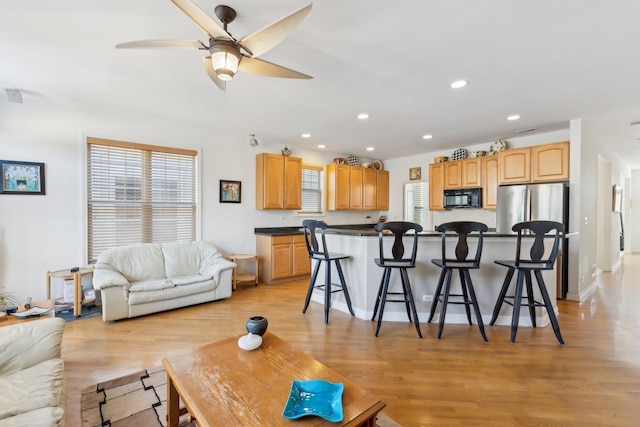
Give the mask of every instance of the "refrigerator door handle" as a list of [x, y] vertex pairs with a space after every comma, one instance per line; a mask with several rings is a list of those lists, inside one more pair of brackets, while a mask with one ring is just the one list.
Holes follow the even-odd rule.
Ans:
[[531, 221], [531, 201], [532, 193], [531, 189], [527, 188], [525, 194], [525, 204], [524, 208], [525, 210], [523, 218], [524, 218], [524, 221]]

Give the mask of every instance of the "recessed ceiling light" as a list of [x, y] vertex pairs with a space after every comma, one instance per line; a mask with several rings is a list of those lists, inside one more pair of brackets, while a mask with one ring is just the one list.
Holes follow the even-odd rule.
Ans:
[[520, 119], [520, 115], [516, 115], [518, 114], [515, 115], [511, 115], [507, 117], [507, 120], [512, 121]]
[[310, 138], [311, 136], [311, 134], [309, 133], [304, 133], [300, 136], [302, 136], [302, 138]]
[[369, 114], [365, 113], [362, 113], [357, 116], [358, 119], [364, 120], [369, 118]]
[[464, 80], [457, 80], [450, 84], [451, 88], [452, 88], [456, 89], [464, 87], [468, 84], [468, 82]]
[[430, 134], [426, 134], [421, 137], [426, 140], [431, 139], [434, 137]]
[[367, 147], [366, 150], [369, 151], [374, 151], [374, 147]]
[[321, 148], [325, 148], [325, 145], [323, 144], [321, 144], [316, 147], [323, 149]]

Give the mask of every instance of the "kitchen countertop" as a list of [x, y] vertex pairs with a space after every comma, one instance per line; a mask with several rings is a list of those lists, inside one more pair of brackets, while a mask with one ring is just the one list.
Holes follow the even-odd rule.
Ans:
[[[376, 224], [354, 224], [350, 225], [332, 225], [327, 228], [326, 233], [331, 234], [358, 236], [376, 236], [377, 232], [373, 228]], [[276, 227], [254, 228], [254, 234], [259, 235], [271, 236], [290, 235], [300, 235], [304, 233], [302, 227], [293, 226], [295, 227]], [[514, 238], [518, 235], [509, 233], [498, 233], [491, 230], [483, 234], [485, 238]], [[423, 231], [418, 235], [428, 237], [440, 237], [441, 233], [434, 231]], [[564, 235], [567, 238], [578, 236], [579, 232], [575, 232]]]

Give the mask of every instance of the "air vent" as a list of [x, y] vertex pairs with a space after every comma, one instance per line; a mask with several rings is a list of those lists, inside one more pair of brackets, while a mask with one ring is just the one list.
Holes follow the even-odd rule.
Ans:
[[535, 130], [535, 128], [529, 128], [527, 129], [517, 130], [516, 133], [523, 133], [530, 132]]

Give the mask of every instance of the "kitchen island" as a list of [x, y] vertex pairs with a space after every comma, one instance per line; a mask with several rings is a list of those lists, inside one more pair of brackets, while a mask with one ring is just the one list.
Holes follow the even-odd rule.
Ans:
[[[378, 232], [370, 228], [329, 228], [326, 232], [327, 244], [331, 251], [349, 254], [351, 258], [342, 262], [344, 272], [356, 317], [367, 320], [371, 319], [382, 274], [382, 269], [375, 265], [373, 259], [379, 256]], [[501, 287], [508, 270], [494, 263], [497, 259], [509, 260], [515, 257], [516, 236], [511, 234], [498, 234], [494, 232], [489, 232], [484, 235], [482, 260], [480, 269], [470, 271], [471, 276], [484, 323], [489, 323]], [[440, 270], [430, 259], [441, 257], [441, 234], [436, 232], [422, 232], [419, 238], [416, 268], [408, 270], [420, 322], [426, 322], [428, 318], [431, 302], [439, 278]], [[404, 304], [386, 304], [383, 321], [408, 321]], [[459, 305], [450, 305], [447, 310], [446, 323], [468, 324], [464, 306]], [[542, 272], [552, 303], [557, 314], [556, 297], [557, 264], [556, 269]], [[511, 306], [504, 304], [495, 325], [510, 325], [512, 310]], [[349, 313], [342, 293], [333, 294], [332, 308]], [[550, 322], [546, 310], [542, 308], [537, 308], [537, 325], [543, 326]], [[523, 327], [531, 326], [528, 310], [521, 310], [519, 325]], [[392, 274], [390, 290], [401, 290], [400, 274]], [[459, 290], [459, 276], [455, 273], [452, 277], [452, 292]], [[324, 297], [321, 292], [314, 292], [311, 300], [323, 304]], [[528, 245], [533, 239], [523, 238], [523, 255], [528, 253]], [[477, 238], [469, 238], [470, 251], [475, 250]], [[385, 242], [385, 250], [391, 247], [393, 239], [390, 235]], [[451, 243], [451, 256], [457, 239], [452, 236]], [[540, 300], [539, 289], [534, 285], [535, 298]], [[437, 322], [441, 304], [432, 322]], [[405, 246], [412, 244], [407, 236]], [[551, 246], [552, 242], [549, 238], [547, 246]], [[336, 273], [332, 271], [332, 277], [337, 277]]]
[[[326, 231], [327, 244], [331, 252], [341, 252], [352, 257], [341, 262], [356, 317], [366, 320], [371, 319], [383, 270], [372, 261], [379, 256], [378, 234], [373, 228], [375, 224], [330, 226]], [[490, 231], [484, 234], [483, 251], [480, 269], [470, 272], [483, 320], [487, 325], [490, 321], [495, 303], [508, 270], [494, 263], [497, 259], [508, 260], [515, 258], [516, 234], [503, 234]], [[419, 237], [416, 268], [408, 270], [419, 319], [423, 323], [427, 321], [440, 271], [430, 260], [441, 257], [441, 233], [425, 230]], [[542, 272], [550, 298], [557, 314], [556, 298], [560, 259], [558, 259], [553, 270]], [[260, 236], [303, 235], [303, 230], [298, 227], [276, 227], [272, 228], [255, 228], [255, 235]], [[383, 321], [409, 321], [403, 304], [386, 304]], [[451, 305], [447, 308], [446, 323], [468, 324], [463, 305]], [[510, 305], [504, 304], [495, 325], [510, 325], [512, 309]], [[343, 293], [334, 293], [332, 297], [332, 308], [348, 313]], [[548, 315], [544, 308], [536, 308], [538, 327], [549, 323]], [[531, 327], [528, 310], [522, 309], [519, 321], [520, 327]], [[399, 274], [393, 273], [390, 284], [390, 290], [402, 290]], [[314, 291], [311, 300], [324, 305], [324, 292]], [[458, 273], [452, 276], [452, 292], [457, 293], [460, 288]], [[533, 242], [533, 238], [523, 237], [523, 257], [528, 256], [529, 242]], [[470, 251], [474, 251], [477, 238], [471, 237], [469, 241]], [[393, 239], [390, 235], [385, 242], [385, 250], [391, 247]], [[539, 291], [534, 283], [535, 299], [540, 299]], [[454, 236], [451, 240], [451, 258], [456, 240]], [[437, 323], [441, 304], [432, 322]], [[337, 273], [332, 265], [332, 278], [338, 278]], [[548, 239], [547, 250], [551, 249], [552, 240]], [[405, 245], [410, 244], [411, 237], [407, 237]], [[323, 277], [319, 274], [318, 283], [322, 283]], [[511, 289], [516, 285], [514, 276]]]

